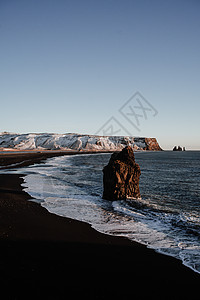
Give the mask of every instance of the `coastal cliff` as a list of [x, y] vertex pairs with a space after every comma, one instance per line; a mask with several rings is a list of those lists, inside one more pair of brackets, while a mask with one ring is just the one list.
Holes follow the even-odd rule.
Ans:
[[88, 135], [69, 133], [64, 134], [44, 133], [38, 133], [18, 134], [14, 133], [2, 132], [0, 135], [0, 150], [12, 149], [19, 150], [36, 150], [34, 149], [43, 150], [76, 150], [80, 151], [84, 150], [93, 151], [119, 151], [130, 144], [134, 151], [141, 150], [146, 150], [157, 151], [162, 150], [157, 142], [156, 138], [135, 137], [123, 136], [106, 136]]
[[156, 151], [160, 151], [162, 150], [158, 143], [156, 138], [145, 138], [145, 141], [147, 149], [145, 150]]

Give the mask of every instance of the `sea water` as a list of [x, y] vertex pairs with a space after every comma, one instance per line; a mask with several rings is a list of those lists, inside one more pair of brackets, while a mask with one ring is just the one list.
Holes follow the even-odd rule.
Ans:
[[119, 201], [108, 201], [102, 199], [103, 185], [103, 176], [102, 169], [109, 161], [111, 154], [86, 154], [58, 157], [48, 159], [43, 163], [33, 165], [19, 170], [26, 174], [24, 186], [26, 191], [51, 212], [63, 216], [86, 222], [98, 231], [107, 234], [126, 237], [131, 240], [136, 241], [164, 254], [172, 256], [182, 260], [183, 264], [200, 273], [200, 152], [196, 151], [176, 152], [164, 151], [162, 152], [149, 152], [135, 153], [135, 158], [141, 169], [140, 185], [141, 199], [130, 199]]

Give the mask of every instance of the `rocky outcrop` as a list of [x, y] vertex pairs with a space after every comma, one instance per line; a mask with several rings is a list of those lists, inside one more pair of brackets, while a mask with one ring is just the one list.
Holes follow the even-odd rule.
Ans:
[[156, 139], [157, 138], [145, 138], [146, 148], [146, 150], [155, 151], [162, 151], [162, 149], [159, 145]]
[[139, 178], [141, 173], [139, 165], [135, 163], [135, 159], [132, 147], [126, 146], [121, 152], [112, 154], [108, 165], [104, 167], [103, 172], [103, 184], [104, 188], [103, 193], [103, 198], [111, 201], [116, 200], [122, 200], [128, 197], [140, 198], [139, 182]]
[[[176, 145], [173, 149], [173, 151], [182, 151], [182, 148], [180, 146], [176, 147]], [[185, 146], [184, 149], [183, 151], [185, 151]]]

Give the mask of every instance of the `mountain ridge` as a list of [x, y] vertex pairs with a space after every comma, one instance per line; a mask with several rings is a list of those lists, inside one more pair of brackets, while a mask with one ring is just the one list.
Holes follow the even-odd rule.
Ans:
[[5, 132], [1, 132], [0, 135], [0, 148], [3, 149], [28, 150], [32, 150], [36, 149], [41, 150], [78, 150], [99, 151], [103, 150], [114, 151], [118, 151], [122, 150], [125, 146], [130, 145], [134, 151], [141, 150], [145, 150], [158, 151], [162, 150], [158, 143], [156, 138], [139, 137], [123, 136], [102, 136], [86, 134], [72, 133], [59, 134], [55, 133], [29, 133], [21, 134]]

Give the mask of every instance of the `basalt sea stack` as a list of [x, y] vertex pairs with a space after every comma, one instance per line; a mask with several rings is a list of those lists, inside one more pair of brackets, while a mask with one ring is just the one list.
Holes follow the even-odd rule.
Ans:
[[114, 200], [122, 200], [128, 197], [133, 197], [138, 198], [140, 197], [139, 182], [139, 178], [141, 173], [139, 165], [135, 163], [135, 159], [132, 147], [128, 146], [118, 153], [113, 153], [107, 166], [104, 167], [103, 172], [103, 183], [104, 187], [103, 196], [104, 199], [113, 201]]

